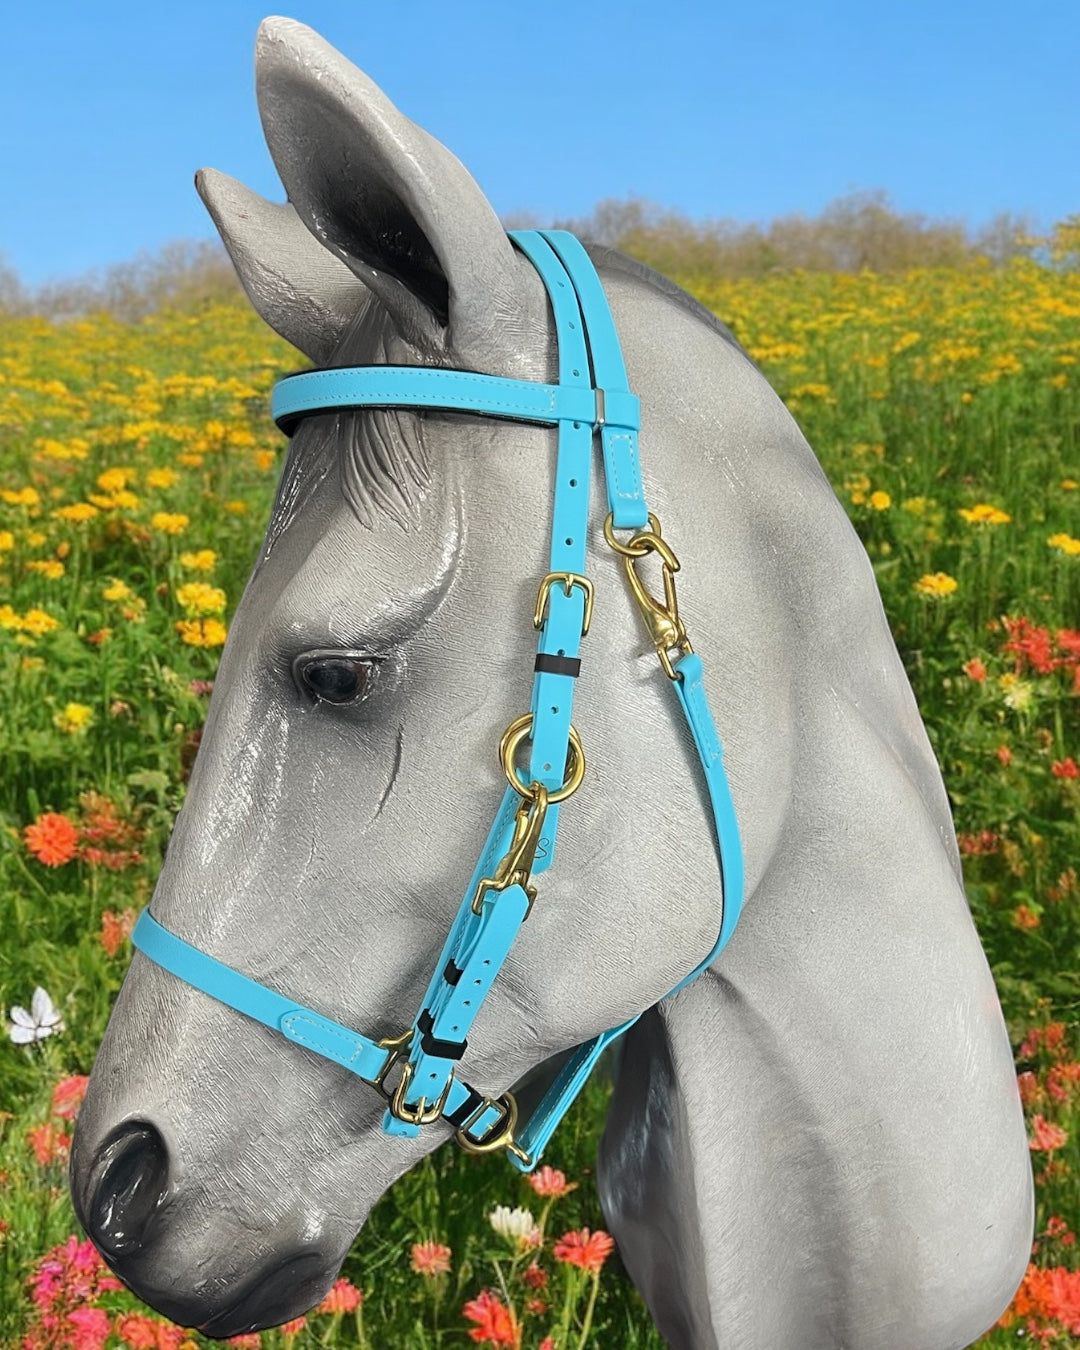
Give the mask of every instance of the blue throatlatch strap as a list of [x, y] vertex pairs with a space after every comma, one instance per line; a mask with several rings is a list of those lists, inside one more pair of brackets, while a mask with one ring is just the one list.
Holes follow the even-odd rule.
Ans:
[[[453, 370], [381, 366], [318, 370], [284, 378], [273, 388], [272, 415], [287, 435], [304, 416], [366, 406], [433, 408], [556, 425], [559, 429], [549, 574], [538, 597], [539, 640], [531, 710], [529, 779], [555, 791], [566, 772], [573, 694], [593, 595], [585, 571], [592, 436], [600, 432], [609, 507], [615, 529], [642, 529], [649, 522], [638, 457], [639, 404], [630, 390], [615, 327], [598, 275], [581, 244], [565, 231], [521, 231], [509, 236], [535, 265], [549, 292], [558, 340], [559, 384], [549, 385]], [[403, 1104], [417, 1114], [441, 1101], [441, 1114], [477, 1144], [504, 1122], [505, 1110], [454, 1075], [475, 1016], [529, 911], [529, 899], [519, 884], [484, 892], [475, 913], [472, 901], [508, 850], [520, 794], [507, 789], [411, 1031]], [[132, 936], [136, 947], [176, 976], [377, 1085], [399, 1054], [252, 981], [165, 930], [144, 910]], [[689, 652], [674, 664], [676, 694], [689, 726], [708, 785], [722, 877], [722, 918], [717, 941], [707, 957], [670, 992], [676, 993], [713, 963], [733, 932], [742, 907], [743, 861], [734, 809], [722, 763], [720, 742], [705, 696], [700, 658]], [[529, 1172], [605, 1047], [635, 1023], [637, 1017], [578, 1046], [561, 1068], [528, 1120], [515, 1130], [511, 1163]], [[560, 806], [550, 805], [532, 873], [537, 875], [551, 865]], [[387, 1111], [382, 1128], [392, 1134], [416, 1136], [421, 1126]]]

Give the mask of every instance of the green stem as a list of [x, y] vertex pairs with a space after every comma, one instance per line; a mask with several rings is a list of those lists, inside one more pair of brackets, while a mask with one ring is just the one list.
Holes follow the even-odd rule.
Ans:
[[584, 1350], [590, 1330], [598, 1293], [600, 1272], [598, 1270], [593, 1273], [592, 1287], [578, 1344], [578, 1350]]

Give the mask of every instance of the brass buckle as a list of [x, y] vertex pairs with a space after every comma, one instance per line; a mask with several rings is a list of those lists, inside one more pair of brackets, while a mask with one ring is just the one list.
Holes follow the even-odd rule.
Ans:
[[582, 638], [588, 633], [592, 618], [594, 595], [593, 583], [585, 576], [569, 572], [553, 572], [546, 575], [540, 585], [533, 620], [534, 628], [539, 630], [542, 626], [548, 605], [548, 595], [553, 585], [560, 582], [564, 585], [566, 597], [569, 597], [574, 587], [579, 587], [583, 590], [585, 599], [581, 634]]
[[[513, 1139], [513, 1133], [518, 1117], [517, 1103], [512, 1093], [507, 1092], [497, 1099], [485, 1098], [455, 1133], [454, 1139], [464, 1151], [474, 1154], [484, 1154], [498, 1151], [505, 1148], [521, 1161], [525, 1166], [531, 1166], [532, 1159]], [[500, 1108], [502, 1116], [489, 1130], [482, 1141], [473, 1140], [467, 1132], [486, 1110], [493, 1107]]]
[[[670, 652], [692, 655], [693, 651], [679, 612], [674, 576], [680, 569], [680, 563], [670, 546], [662, 539], [659, 520], [650, 513], [648, 517], [650, 530], [637, 532], [628, 542], [622, 543], [615, 539], [613, 531], [613, 513], [609, 513], [604, 524], [604, 536], [609, 545], [622, 556], [629, 586], [665, 673], [672, 680], [677, 678]], [[662, 566], [664, 596], [663, 601], [651, 595], [637, 571], [638, 561], [654, 552], [659, 556]]]
[[441, 1117], [453, 1082], [453, 1072], [450, 1073], [445, 1086], [436, 1102], [428, 1107], [426, 1097], [421, 1097], [415, 1106], [409, 1106], [404, 1100], [413, 1072], [413, 1063], [406, 1063], [400, 1080], [390, 1099], [390, 1113], [401, 1121], [418, 1126], [433, 1123]]

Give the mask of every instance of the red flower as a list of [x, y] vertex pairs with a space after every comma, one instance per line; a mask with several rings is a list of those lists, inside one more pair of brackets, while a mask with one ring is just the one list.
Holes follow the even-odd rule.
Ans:
[[414, 1272], [426, 1277], [433, 1277], [449, 1273], [451, 1268], [450, 1264], [452, 1253], [450, 1247], [432, 1240], [412, 1245], [410, 1264]]
[[985, 682], [987, 675], [987, 671], [983, 662], [978, 658], [972, 658], [961, 666], [963, 670], [974, 682]]
[[66, 1134], [52, 1121], [28, 1131], [27, 1138], [37, 1163], [43, 1167], [52, 1162], [66, 1162], [69, 1156], [71, 1137]]
[[1017, 1075], [1018, 1087], [1022, 1105], [1029, 1106], [1039, 1099], [1041, 1092], [1036, 1075], [1031, 1071], [1025, 1071]]
[[553, 1253], [557, 1260], [573, 1265], [593, 1273], [598, 1273], [614, 1247], [614, 1240], [605, 1232], [599, 1229], [592, 1235], [587, 1227], [579, 1231], [572, 1231], [567, 1233], [554, 1244]]
[[999, 761], [1004, 767], [1011, 763], [1013, 756], [1011, 749], [1006, 745], [1002, 745], [997, 748], [996, 754]]
[[128, 908], [119, 915], [110, 910], [103, 911], [101, 922], [101, 932], [99, 938], [102, 948], [109, 957], [115, 956], [123, 942], [129, 938], [133, 930], [136, 918], [135, 910]]
[[38, 816], [34, 823], [25, 827], [23, 836], [26, 847], [37, 860], [47, 866], [56, 867], [63, 865], [75, 857], [78, 849], [79, 838], [76, 826], [65, 814], [46, 812]]
[[307, 1325], [307, 1320], [305, 1316], [301, 1316], [286, 1323], [281, 1325], [278, 1329], [283, 1336], [294, 1336]]
[[334, 1314], [354, 1311], [363, 1302], [363, 1293], [346, 1279], [340, 1278], [335, 1283], [333, 1287], [315, 1311]]
[[1061, 761], [1054, 761], [1051, 766], [1051, 772], [1053, 776], [1064, 779], [1075, 779], [1080, 778], [1080, 769], [1071, 756]]
[[536, 1290], [541, 1290], [545, 1288], [548, 1282], [548, 1274], [533, 1261], [525, 1270], [522, 1277], [529, 1287]]
[[52, 1099], [52, 1113], [65, 1120], [74, 1120], [84, 1098], [89, 1080], [86, 1075], [75, 1075], [62, 1080], [54, 1087]]
[[527, 1178], [530, 1185], [538, 1195], [546, 1197], [560, 1197], [577, 1188], [577, 1183], [568, 1183], [564, 1174], [560, 1171], [545, 1165]]
[[495, 1346], [508, 1346], [516, 1348], [520, 1346], [520, 1331], [513, 1314], [491, 1291], [485, 1290], [476, 1299], [466, 1303], [463, 1309], [463, 1317], [478, 1324], [469, 1330], [470, 1338], [479, 1343], [488, 1343]]
[[1045, 1120], [1041, 1114], [1036, 1114], [1032, 1121], [1033, 1138], [1029, 1142], [1029, 1149], [1034, 1152], [1039, 1151], [1051, 1152], [1063, 1146], [1068, 1141], [1068, 1135], [1064, 1129], [1057, 1125]]

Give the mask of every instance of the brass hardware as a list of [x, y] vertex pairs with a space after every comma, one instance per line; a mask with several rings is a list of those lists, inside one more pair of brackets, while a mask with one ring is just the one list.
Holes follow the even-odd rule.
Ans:
[[393, 1094], [385, 1089], [384, 1084], [386, 1076], [410, 1046], [414, 1028], [410, 1028], [396, 1038], [386, 1038], [378, 1042], [378, 1047], [390, 1051], [384, 1063], [372, 1083], [389, 1100]]
[[[680, 569], [680, 564], [672, 549], [662, 538], [658, 519], [649, 513], [649, 531], [640, 531], [624, 544], [615, 539], [612, 530], [613, 515], [609, 513], [604, 526], [605, 538], [611, 547], [622, 556], [629, 586], [665, 673], [672, 680], [677, 678], [671, 656], [673, 649], [691, 655], [693, 650], [679, 613], [674, 576]], [[662, 602], [649, 592], [637, 571], [638, 561], [652, 553], [658, 554], [662, 565], [664, 597]]]
[[406, 1063], [400, 1081], [390, 1100], [390, 1113], [398, 1119], [417, 1126], [433, 1123], [440, 1118], [446, 1103], [453, 1080], [453, 1074], [451, 1073], [437, 1101], [428, 1107], [426, 1097], [421, 1097], [415, 1107], [406, 1104], [405, 1097], [413, 1072], [413, 1063]]
[[487, 894], [492, 891], [501, 892], [516, 884], [524, 890], [528, 899], [528, 908], [523, 918], [528, 918], [536, 897], [536, 889], [529, 881], [540, 839], [550, 796], [541, 783], [533, 783], [530, 789], [530, 796], [522, 799], [515, 815], [512, 839], [506, 854], [497, 865], [493, 877], [481, 879], [472, 903], [472, 912], [479, 916]]
[[[494, 1100], [485, 1098], [455, 1134], [455, 1140], [464, 1151], [474, 1154], [495, 1152], [504, 1148], [515, 1155], [525, 1166], [529, 1166], [532, 1161], [527, 1153], [517, 1145], [513, 1138], [513, 1130], [517, 1123], [518, 1111], [516, 1100], [509, 1091]], [[489, 1107], [499, 1107], [502, 1111], [502, 1117], [491, 1129], [497, 1131], [493, 1138], [490, 1131], [483, 1141], [474, 1141], [466, 1133]]]
[[[533, 722], [532, 713], [527, 713], [515, 720], [505, 731], [501, 739], [499, 748], [500, 760], [509, 783], [521, 796], [527, 798], [532, 795], [532, 785], [524, 786], [518, 776], [514, 761], [518, 748], [527, 737]], [[567, 775], [562, 787], [548, 793], [548, 804], [554, 804], [565, 800], [575, 792], [583, 780], [586, 766], [580, 739], [575, 728], [571, 726], [569, 732], [569, 752], [567, 758]]]
[[569, 572], [553, 572], [546, 575], [540, 585], [533, 620], [534, 628], [539, 630], [543, 623], [548, 603], [548, 595], [552, 586], [557, 583], [563, 583], [566, 594], [569, 598], [574, 587], [578, 586], [583, 590], [585, 599], [584, 612], [581, 632], [582, 638], [588, 633], [592, 616], [594, 596], [594, 588], [592, 582], [585, 576]]

